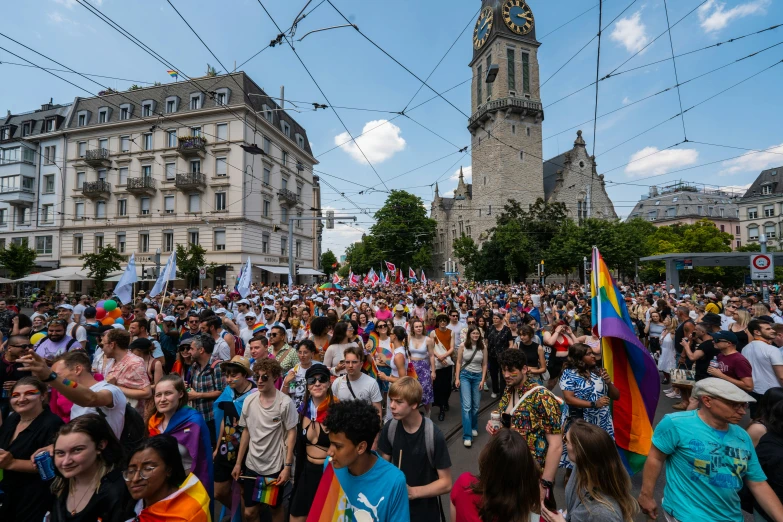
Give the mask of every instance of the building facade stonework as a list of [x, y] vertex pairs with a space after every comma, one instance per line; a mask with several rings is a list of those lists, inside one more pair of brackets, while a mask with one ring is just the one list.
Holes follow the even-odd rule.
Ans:
[[471, 102], [472, 114], [467, 123], [471, 134], [472, 184], [465, 183], [461, 170], [454, 196], [442, 197], [437, 183], [430, 216], [437, 221], [437, 233], [434, 246], [435, 277], [443, 277], [446, 262], [453, 258], [453, 241], [461, 237], [471, 237], [479, 245], [489, 238], [489, 230], [495, 225], [497, 216], [509, 200], [517, 200], [525, 209], [539, 199], [564, 203], [571, 217], [576, 220], [591, 217], [613, 219], [617, 217], [613, 205], [606, 192], [603, 175], [598, 175], [594, 158], [589, 155], [581, 131], [577, 133], [573, 149], [547, 161], [543, 160], [543, 128], [544, 114], [540, 91], [539, 67], [537, 53], [541, 44], [537, 41], [534, 15], [525, 2], [514, 0], [484, 0], [474, 31], [473, 45]]

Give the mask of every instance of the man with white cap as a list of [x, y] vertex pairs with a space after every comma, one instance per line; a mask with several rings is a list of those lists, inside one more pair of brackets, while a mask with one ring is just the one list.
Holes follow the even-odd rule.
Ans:
[[81, 344], [82, 348], [86, 350], [87, 346], [87, 333], [85, 327], [73, 321], [72, 317], [73, 307], [69, 304], [64, 303], [57, 306], [57, 310], [58, 318], [67, 321], [68, 323], [66, 327], [66, 335], [77, 340]]
[[650, 518], [657, 518], [659, 510], [653, 495], [655, 484], [664, 465], [666, 469], [666, 481], [662, 505], [665, 519], [669, 522], [699, 521], [703, 520], [739, 522], [744, 520], [740, 505], [739, 492], [745, 483], [756, 500], [771, 518], [779, 521], [783, 520], [783, 506], [767, 482], [756, 455], [751, 438], [737, 423], [744, 417], [747, 405], [756, 400], [735, 385], [720, 378], [710, 377], [696, 382], [693, 395], [699, 402], [699, 409], [666, 415], [657, 426], [653, 435], [651, 449], [644, 467], [642, 488], [638, 500], [641, 508]]

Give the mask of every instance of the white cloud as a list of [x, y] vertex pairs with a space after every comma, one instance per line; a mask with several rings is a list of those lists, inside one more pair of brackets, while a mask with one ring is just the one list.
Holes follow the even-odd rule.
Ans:
[[628, 96], [625, 96], [622, 101], [623, 106], [628, 104], [632, 102]]
[[449, 198], [453, 198], [455, 193], [456, 188], [454, 188], [442, 194], [441, 193], [441, 197]]
[[77, 4], [76, 0], [52, 0], [56, 3], [62, 5], [67, 8], [71, 9]]
[[641, 11], [638, 11], [629, 17], [620, 19], [616, 24], [610, 36], [612, 40], [616, 41], [625, 47], [628, 52], [636, 52], [642, 49], [650, 41], [646, 31], [646, 27], [641, 21]]
[[694, 149], [671, 149], [660, 151], [655, 147], [646, 147], [631, 155], [630, 162], [625, 169], [625, 173], [630, 176], [639, 175], [661, 175], [675, 169], [696, 163], [699, 153]]
[[738, 196], [742, 196], [752, 184], [750, 183], [743, 185], [739, 185], [719, 186], [719, 190], [733, 194]]
[[727, 3], [714, 0], [709, 0], [698, 9], [698, 14], [701, 24], [702, 29], [707, 33], [716, 32], [726, 27], [729, 23], [741, 18], [753, 15], [761, 15], [766, 14], [766, 7], [770, 5], [771, 0], [753, 0], [736, 6], [728, 10], [725, 9]]
[[[347, 152], [354, 160], [360, 163], [366, 163], [362, 150], [372, 164], [380, 163], [389, 159], [395, 154], [405, 149], [406, 141], [401, 136], [401, 129], [387, 120], [377, 120], [367, 122], [362, 130], [363, 135], [359, 136], [354, 143], [347, 131], [334, 137], [335, 146], [345, 143], [341, 148]], [[373, 132], [369, 131], [375, 128]]]
[[[467, 166], [462, 168], [464, 181], [466, 184], [472, 183], [472, 166]], [[449, 179], [454, 181], [458, 181], [459, 177], [460, 169], [457, 169], [454, 173]]]
[[722, 163], [724, 169], [719, 172], [720, 175], [726, 175], [747, 172], [753, 172], [757, 173], [767, 168], [780, 165], [783, 165], [783, 144], [769, 148], [765, 148], [766, 152], [757, 153], [753, 152], [749, 152], [735, 159], [729, 160]]

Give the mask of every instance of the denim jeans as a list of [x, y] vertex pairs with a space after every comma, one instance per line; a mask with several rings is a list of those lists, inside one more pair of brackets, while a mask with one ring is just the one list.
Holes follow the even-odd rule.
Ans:
[[473, 441], [472, 430], [478, 430], [478, 413], [480, 401], [480, 393], [479, 386], [481, 379], [481, 373], [470, 372], [463, 369], [460, 372], [460, 395], [462, 410], [463, 440], [468, 440]]

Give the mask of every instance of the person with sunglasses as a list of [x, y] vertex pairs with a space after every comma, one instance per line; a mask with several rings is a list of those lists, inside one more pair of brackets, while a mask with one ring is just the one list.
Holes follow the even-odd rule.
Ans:
[[[0, 483], [0, 490], [5, 492], [5, 503], [0, 509], [0, 518], [7, 520], [42, 520], [52, 503], [53, 499], [48, 483], [41, 480], [36, 467], [31, 460], [39, 448], [46, 447], [64, 422], [46, 407], [47, 387], [38, 379], [28, 376], [19, 378], [9, 390], [9, 399], [13, 412], [4, 421], [0, 430], [0, 467], [3, 473]], [[14, 342], [12, 336], [8, 342]]]
[[19, 362], [19, 358], [26, 354], [32, 347], [27, 336], [13, 335], [7, 341], [5, 352], [0, 355], [0, 389], [3, 393], [0, 397], [0, 419], [5, 419], [9, 412], [11, 390], [20, 379], [31, 374], [21, 370], [23, 363]]
[[[275, 388], [274, 383], [280, 377], [282, 370], [280, 363], [273, 359], [263, 359], [253, 365], [258, 392], [250, 395], [244, 402], [238, 425], [243, 427], [236, 464], [232, 472], [233, 479], [242, 482], [244, 518], [248, 520], [258, 520], [261, 509], [261, 501], [258, 495], [259, 488], [265, 485], [281, 488], [290, 480], [291, 475], [298, 417], [296, 408], [291, 398]], [[282, 522], [285, 514], [282, 504], [282, 490], [273, 503], [267, 504], [271, 511], [273, 522]]]
[[323, 474], [324, 464], [330, 444], [329, 436], [323, 426], [328, 408], [339, 400], [333, 393], [330, 383], [330, 371], [323, 365], [317, 364], [308, 369], [305, 375], [306, 389], [299, 411], [299, 422], [297, 431], [295, 476], [294, 487], [290, 503], [291, 522], [305, 522]]

